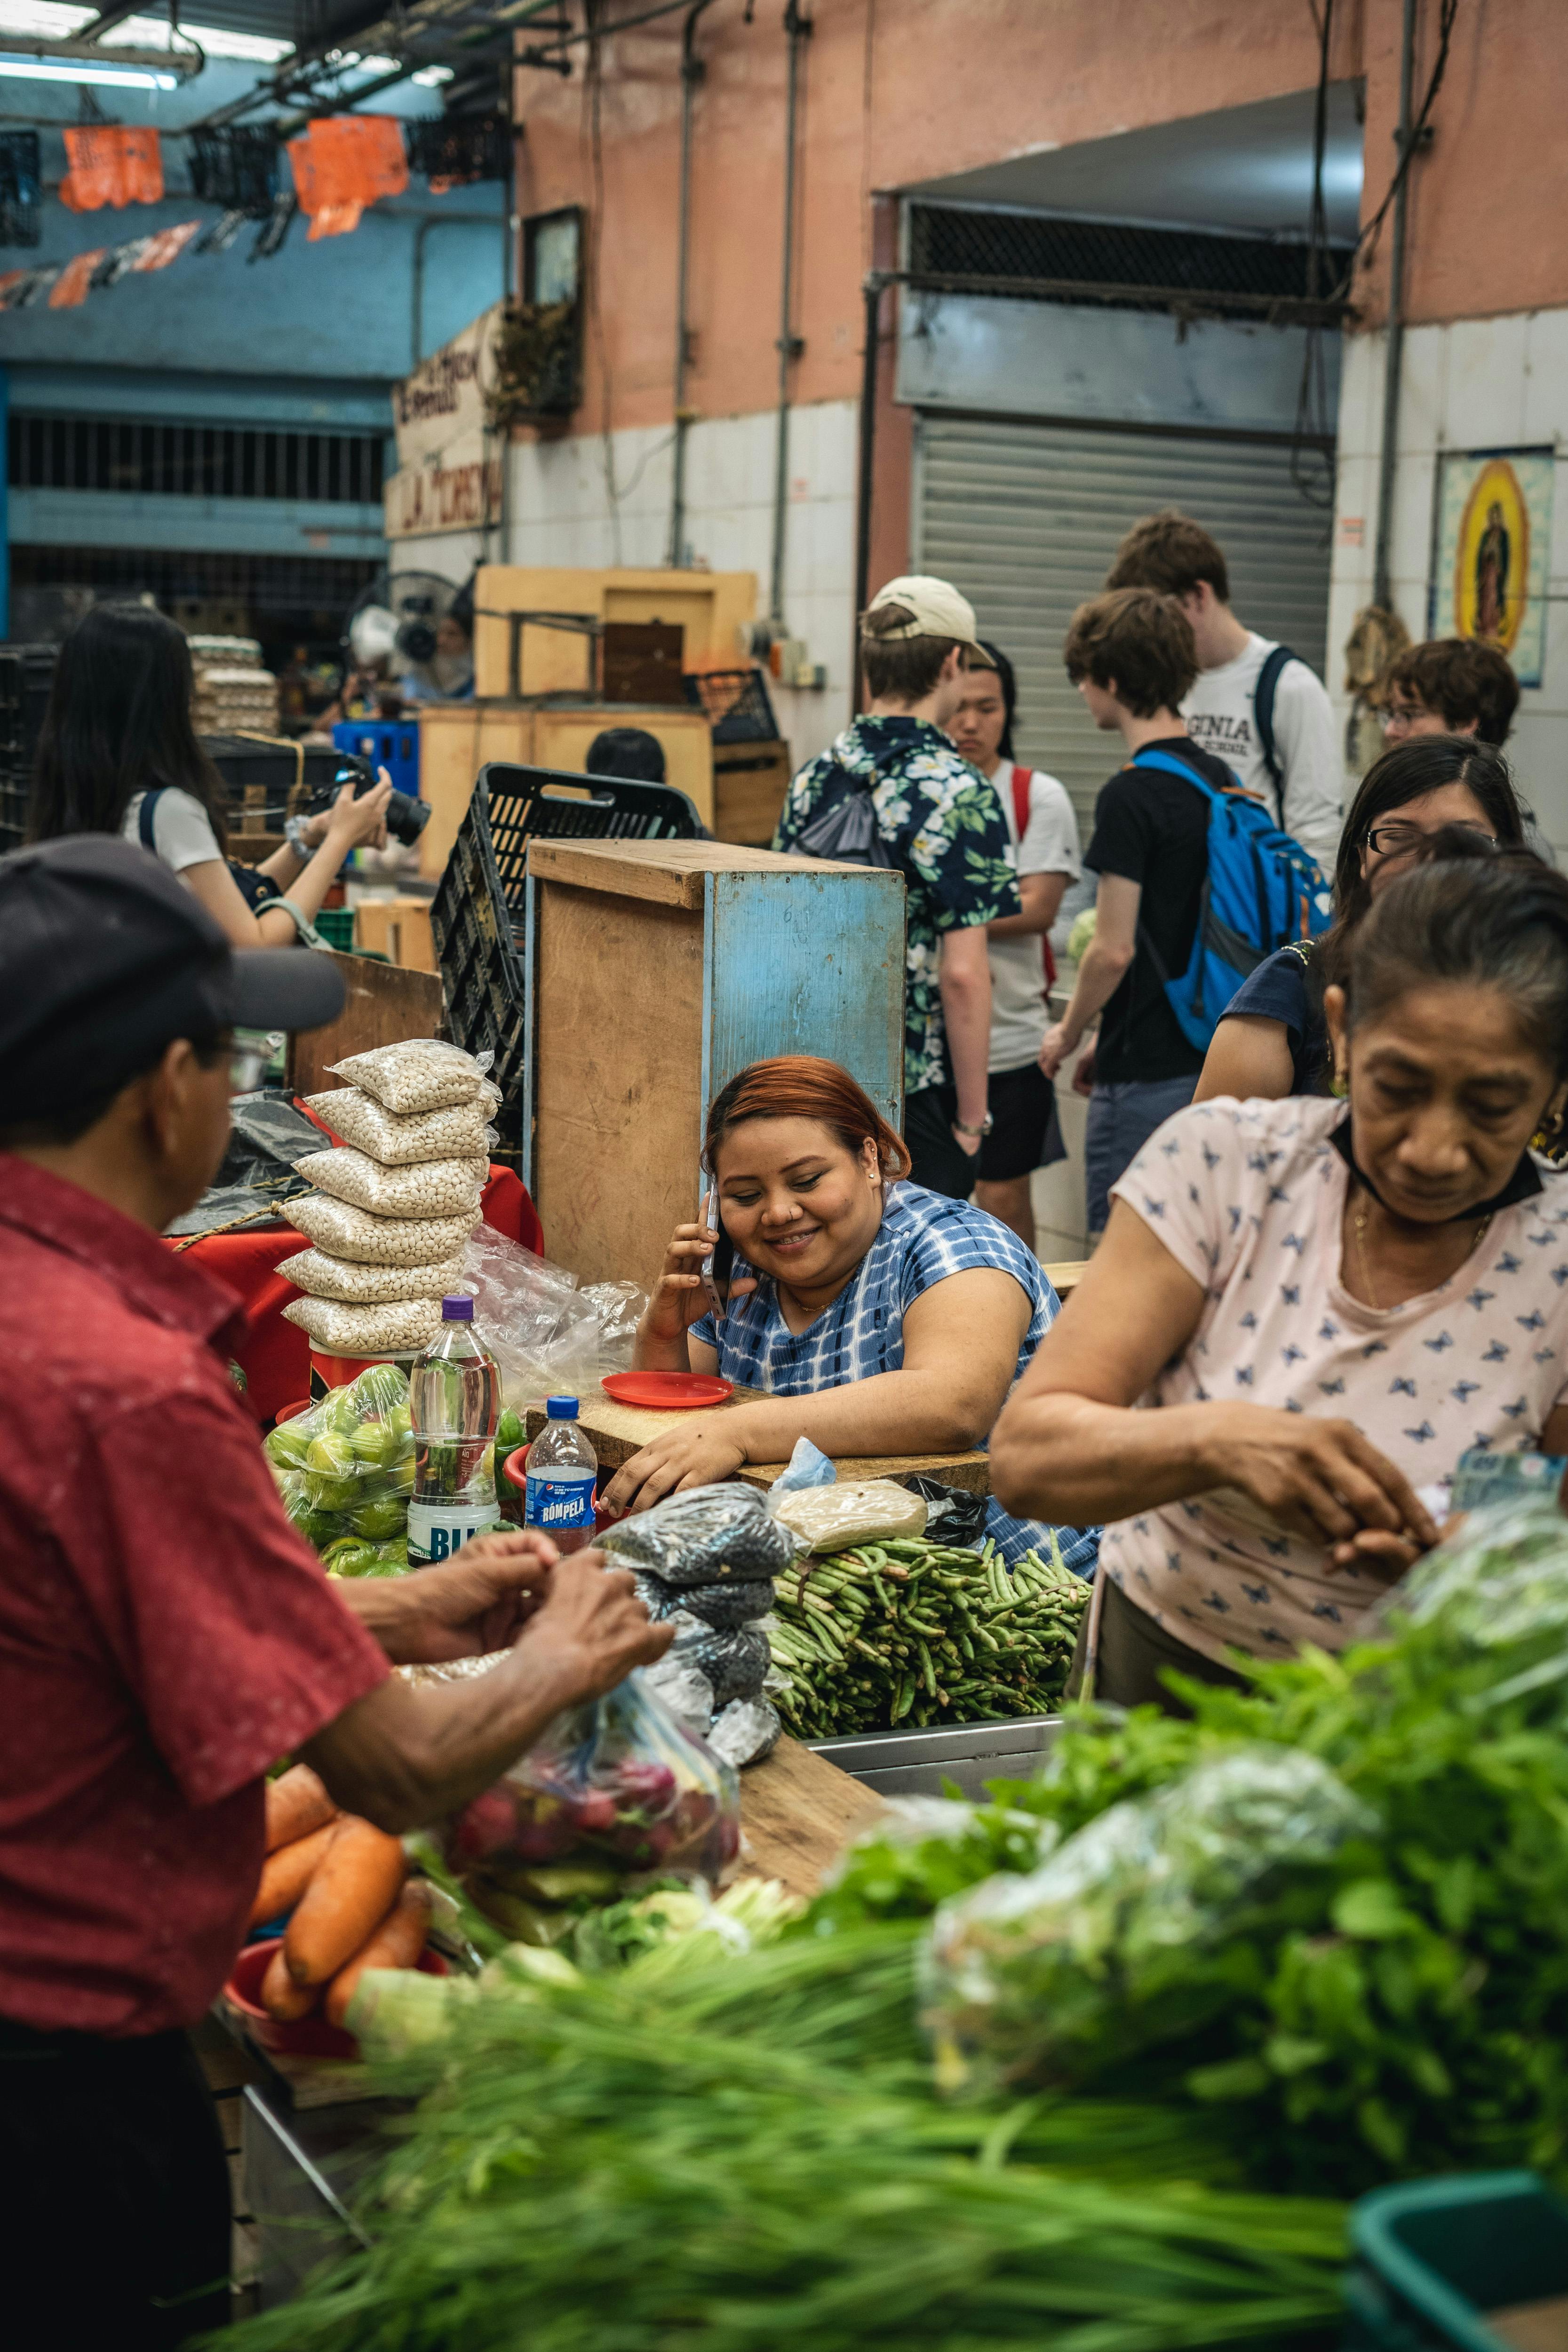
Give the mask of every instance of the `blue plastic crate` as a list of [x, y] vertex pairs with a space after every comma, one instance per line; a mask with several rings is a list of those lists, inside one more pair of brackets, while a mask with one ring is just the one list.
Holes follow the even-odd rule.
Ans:
[[395, 789], [414, 798], [420, 795], [420, 735], [417, 721], [353, 720], [339, 723], [331, 730], [336, 750], [367, 758], [376, 768], [385, 767]]
[[[1369, 2193], [1352, 2209], [1350, 2230], [1356, 2262], [1346, 2281], [1347, 2320], [1341, 2352], [1503, 2352], [1526, 2337], [1511, 2326], [1506, 2334], [1489, 2325], [1489, 2315], [1568, 2301], [1568, 2203], [1540, 2176], [1522, 2170], [1452, 2176], [1402, 2183]], [[1542, 2332], [1542, 2343], [1561, 2340], [1557, 2333]]]

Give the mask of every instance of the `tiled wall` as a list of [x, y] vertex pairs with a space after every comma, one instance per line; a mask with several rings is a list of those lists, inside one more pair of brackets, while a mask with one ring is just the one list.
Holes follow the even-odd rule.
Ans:
[[[1568, 866], [1568, 309], [1414, 327], [1405, 335], [1399, 416], [1391, 571], [1394, 600], [1414, 639], [1426, 636], [1436, 463], [1439, 451], [1558, 446], [1542, 685], [1524, 691], [1508, 749], [1522, 790], [1562, 863]], [[1330, 687], [1343, 719], [1350, 706], [1343, 690], [1342, 648], [1358, 613], [1371, 599], [1386, 342], [1381, 334], [1347, 338], [1342, 378], [1338, 490], [1330, 616]]]
[[[846, 722], [849, 712], [853, 614], [857, 403], [847, 401], [797, 407], [791, 412], [784, 604], [787, 625], [829, 673], [823, 691], [774, 690], [775, 709], [797, 761], [815, 755]], [[661, 565], [668, 560], [672, 436], [665, 426], [619, 431], [609, 436], [616, 494], [612, 502], [605, 440], [590, 434], [521, 445], [511, 452], [507, 560], [520, 564]], [[685, 535], [694, 557], [714, 571], [750, 570], [757, 573], [759, 614], [768, 604], [776, 439], [776, 415], [767, 411], [697, 423], [691, 429], [687, 454]]]

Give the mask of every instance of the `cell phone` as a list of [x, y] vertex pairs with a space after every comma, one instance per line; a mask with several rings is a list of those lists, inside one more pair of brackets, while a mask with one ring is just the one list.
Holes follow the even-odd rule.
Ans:
[[717, 1245], [702, 1258], [700, 1268], [701, 1281], [713, 1312], [721, 1319], [727, 1311], [728, 1289], [733, 1265], [733, 1244], [718, 1218], [716, 1187], [710, 1187], [705, 1198], [701, 1211], [703, 1225], [718, 1234]]

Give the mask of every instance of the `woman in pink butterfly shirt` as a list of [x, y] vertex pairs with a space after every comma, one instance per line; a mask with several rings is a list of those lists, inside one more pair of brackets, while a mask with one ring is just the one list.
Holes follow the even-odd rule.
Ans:
[[1437, 1536], [1422, 1497], [1474, 1446], [1568, 1453], [1568, 1175], [1537, 1165], [1531, 1139], [1561, 1129], [1568, 1089], [1568, 881], [1524, 853], [1501, 853], [1489, 867], [1434, 862], [1393, 884], [1358, 932], [1346, 988], [1327, 991], [1325, 1008], [1348, 1102], [1310, 1097], [1196, 1104], [1164, 1123], [1119, 1182], [1104, 1243], [999, 1420], [992, 1441], [994, 1490], [1010, 1512], [1106, 1526], [1086, 1658], [1099, 1696], [1163, 1700], [1164, 1667], [1225, 1681], [1229, 1654], [1287, 1655], [1306, 1642], [1342, 1648], [1367, 1608]]

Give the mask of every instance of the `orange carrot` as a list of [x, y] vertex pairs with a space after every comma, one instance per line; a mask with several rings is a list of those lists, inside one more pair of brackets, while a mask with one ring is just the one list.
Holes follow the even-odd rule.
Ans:
[[399, 1841], [358, 1817], [344, 1816], [331, 1833], [331, 1843], [289, 1923], [284, 1944], [289, 1972], [297, 1984], [323, 1985], [361, 1948], [389, 1912], [407, 1874], [407, 1864]]
[[252, 1905], [249, 1923], [253, 1927], [295, 1907], [336, 1832], [337, 1823], [331, 1822], [269, 1854], [264, 1864], [258, 1887]]
[[352, 1997], [364, 1971], [374, 1969], [405, 1969], [415, 1968], [424, 1948], [431, 1919], [433, 1906], [432, 1890], [427, 1880], [414, 1878], [405, 1883], [395, 1905], [362, 1948], [332, 1979], [326, 1993], [325, 2013], [330, 2023], [342, 2027]]
[[336, 1819], [338, 1810], [316, 1773], [306, 1764], [297, 1764], [266, 1787], [266, 1851], [269, 1853], [305, 1836]]
[[264, 1974], [260, 1989], [260, 2004], [272, 2018], [284, 2022], [297, 2022], [316, 2008], [319, 1997], [315, 1989], [297, 1987], [289, 1974], [282, 1947], [280, 1943], [273, 1955]]

